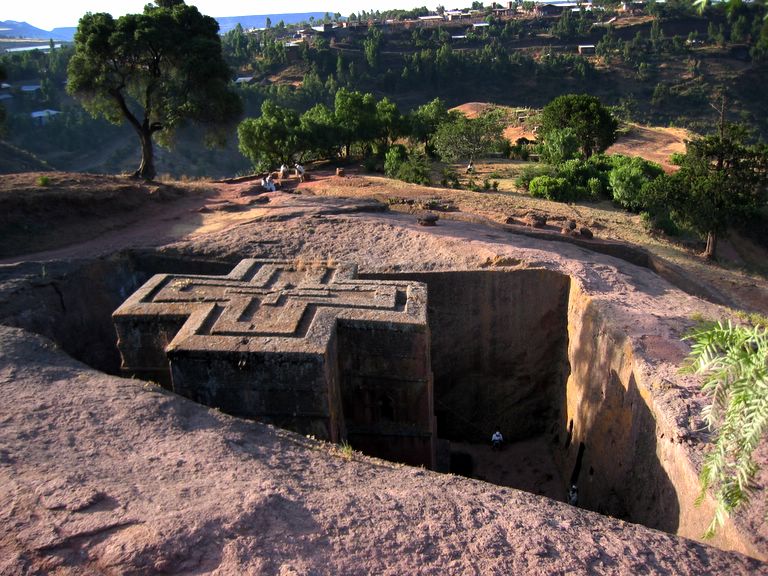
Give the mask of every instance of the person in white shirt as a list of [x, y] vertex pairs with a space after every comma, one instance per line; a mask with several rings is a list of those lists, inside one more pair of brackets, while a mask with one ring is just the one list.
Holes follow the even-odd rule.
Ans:
[[267, 192], [272, 192], [276, 191], [276, 189], [272, 176], [271, 172], [266, 178], [264, 182], [264, 186]]
[[496, 429], [492, 436], [491, 440], [492, 444], [492, 449], [500, 450], [503, 442], [503, 437], [500, 431]]
[[304, 175], [305, 171], [302, 165], [298, 163], [295, 164], [296, 175], [301, 183], [302, 182], [304, 181]]

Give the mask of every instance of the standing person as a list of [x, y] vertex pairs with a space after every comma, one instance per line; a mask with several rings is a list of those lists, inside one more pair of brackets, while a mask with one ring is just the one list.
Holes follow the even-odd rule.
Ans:
[[568, 503], [572, 506], [578, 506], [578, 488], [576, 484], [573, 484], [569, 490], [568, 495]]
[[287, 178], [289, 169], [287, 165], [284, 163], [280, 166], [279, 173], [279, 179], [282, 180], [286, 178]]
[[300, 182], [304, 182], [304, 175], [305, 171], [302, 165], [298, 163], [295, 164], [296, 176], [298, 177], [299, 181]]
[[474, 171], [474, 167], [473, 162], [474, 161], [470, 160], [468, 165], [466, 169], [466, 173], [469, 174], [473, 173]]
[[503, 441], [503, 437], [499, 429], [497, 427], [491, 438], [492, 446], [492, 450], [501, 450], [502, 445]]

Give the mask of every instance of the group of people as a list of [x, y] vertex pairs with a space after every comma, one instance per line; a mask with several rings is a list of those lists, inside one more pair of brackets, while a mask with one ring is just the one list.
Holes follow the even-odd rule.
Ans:
[[[273, 174], [271, 171], [261, 180], [261, 184], [265, 191], [270, 192], [276, 191], [276, 185], [273, 178]], [[296, 176], [300, 182], [304, 182], [305, 169], [301, 164], [297, 163], [294, 166]], [[284, 162], [278, 170], [278, 175], [280, 182], [288, 177], [289, 167]]]

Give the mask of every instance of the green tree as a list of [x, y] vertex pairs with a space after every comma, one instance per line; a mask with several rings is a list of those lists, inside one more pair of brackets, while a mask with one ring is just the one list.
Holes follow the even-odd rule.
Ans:
[[249, 51], [249, 40], [239, 22], [234, 28], [226, 33], [222, 37], [222, 47], [224, 52], [235, 64], [239, 66], [247, 62], [250, 56]]
[[379, 141], [379, 150], [386, 150], [398, 137], [402, 135], [404, 122], [401, 114], [396, 104], [385, 97], [376, 103], [376, 113], [377, 137]]
[[366, 61], [371, 70], [375, 71], [379, 68], [381, 49], [383, 40], [381, 31], [375, 27], [371, 27], [368, 32], [363, 44]]
[[298, 115], [292, 110], [280, 106], [267, 99], [261, 106], [261, 116], [257, 118], [249, 118], [240, 123], [238, 130], [239, 149], [253, 164], [258, 170], [268, 170], [282, 163], [290, 164], [301, 147], [300, 142], [300, 121]]
[[474, 160], [499, 148], [504, 140], [502, 135], [504, 124], [500, 113], [496, 109], [487, 112], [476, 118], [471, 119], [459, 114], [454, 120], [440, 124], [434, 136], [434, 145], [440, 157], [445, 161], [457, 161], [461, 159]]
[[117, 124], [127, 121], [135, 131], [140, 141], [142, 153], [141, 164], [133, 175], [147, 179], [155, 177], [153, 135], [162, 143], [170, 144], [174, 131], [186, 120], [192, 120], [209, 128], [209, 135], [223, 136], [223, 123], [238, 116], [240, 109], [239, 98], [229, 89], [230, 71], [223, 60], [217, 22], [213, 18], [201, 15], [195, 6], [186, 6], [182, 0], [158, 0], [155, 5], [147, 5], [142, 14], [129, 14], [116, 19], [105, 13], [88, 13], [81, 18], [75, 37], [75, 52], [69, 64], [67, 90], [81, 100], [85, 108], [94, 116], [102, 116]]
[[671, 203], [684, 221], [698, 232], [706, 237], [706, 246], [703, 256], [708, 259], [716, 259], [717, 239], [734, 224], [757, 212], [766, 204], [766, 184], [768, 180], [768, 152], [765, 146], [749, 146], [744, 144], [745, 129], [736, 125], [722, 124], [718, 134], [696, 139], [686, 143], [686, 153], [680, 158], [681, 168], [670, 177], [667, 189]]
[[576, 136], [580, 144], [581, 153], [584, 158], [589, 158], [594, 152], [602, 152], [615, 142], [618, 123], [607, 108], [603, 106], [598, 98], [584, 94], [566, 94], [558, 97], [547, 104], [542, 111], [540, 119], [542, 136], [545, 141], [556, 130], [570, 128]]
[[350, 158], [352, 145], [358, 143], [369, 146], [375, 137], [377, 128], [376, 101], [370, 93], [363, 94], [357, 91], [350, 91], [342, 87], [336, 92], [334, 104], [334, 116], [344, 144], [346, 158]]
[[413, 140], [423, 143], [427, 154], [431, 154], [430, 141], [440, 125], [450, 119], [450, 115], [444, 102], [440, 98], [436, 98], [428, 103], [420, 106], [410, 114], [410, 135]]
[[336, 122], [333, 111], [323, 104], [318, 104], [308, 110], [300, 116], [301, 138], [300, 146], [306, 151], [314, 153], [318, 158], [335, 158], [340, 148], [341, 137]]

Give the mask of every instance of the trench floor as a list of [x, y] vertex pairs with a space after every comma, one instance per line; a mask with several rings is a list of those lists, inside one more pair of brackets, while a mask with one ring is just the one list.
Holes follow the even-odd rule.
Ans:
[[466, 462], [466, 455], [471, 456], [472, 468], [471, 473], [465, 475], [494, 484], [511, 487], [565, 502], [567, 498], [567, 486], [556, 464], [552, 454], [552, 444], [549, 437], [541, 436], [512, 443], [505, 443], [501, 451], [492, 450], [490, 445], [454, 442], [450, 443], [452, 460], [457, 457]]

